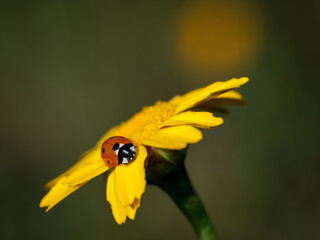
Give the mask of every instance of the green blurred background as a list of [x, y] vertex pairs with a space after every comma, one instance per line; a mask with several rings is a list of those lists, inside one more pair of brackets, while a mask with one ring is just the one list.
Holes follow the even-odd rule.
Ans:
[[105, 183], [98, 177], [63, 201], [48, 213], [38, 207], [39, 201], [45, 193], [44, 184], [74, 163], [81, 153], [92, 147], [109, 128], [127, 119], [146, 105], [150, 105], [160, 99], [167, 100], [174, 96], [219, 80], [225, 80], [235, 77], [248, 76], [252, 80], [240, 90], [249, 101], [249, 106], [232, 106], [223, 126], [204, 131], [204, 140], [190, 147], [186, 162], [190, 177], [216, 227], [221, 239], [320, 239], [320, 215], [319, 92], [319, 20], [320, 5], [318, 0], [292, 1], [181, 1], [1, 1], [0, 16], [0, 93], [1, 209], [0, 239], [195, 239], [196, 235], [188, 222], [165, 193], [153, 186], [148, 186], [135, 220], [119, 226], [114, 222], [109, 204], [105, 201]]

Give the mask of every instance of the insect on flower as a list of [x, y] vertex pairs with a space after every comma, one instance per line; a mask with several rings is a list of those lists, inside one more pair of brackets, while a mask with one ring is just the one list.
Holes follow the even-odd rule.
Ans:
[[116, 166], [119, 164], [127, 164], [133, 161], [136, 157], [136, 148], [131, 141], [124, 137], [119, 136], [115, 136], [108, 139], [102, 144], [101, 149], [101, 156], [102, 158], [105, 162], [107, 166], [111, 168]]
[[40, 207], [47, 207], [46, 211], [48, 211], [62, 200], [97, 176], [109, 170], [106, 192], [106, 197], [111, 206], [113, 215], [117, 223], [124, 223], [128, 217], [134, 219], [143, 194], [146, 188], [146, 168], [150, 149], [157, 149], [180, 150], [184, 149], [190, 144], [199, 142], [202, 138], [202, 133], [198, 128], [206, 129], [223, 124], [223, 119], [212, 115], [212, 110], [219, 108], [223, 105], [233, 103], [240, 103], [244, 101], [240, 93], [234, 90], [247, 82], [247, 77], [221, 82], [216, 82], [206, 87], [197, 89], [183, 95], [179, 95], [166, 102], [160, 100], [151, 106], [144, 107], [141, 111], [125, 122], [110, 129], [98, 142], [94, 147], [83, 155], [81, 159], [65, 172], [48, 183], [46, 187], [50, 189], [40, 202]]

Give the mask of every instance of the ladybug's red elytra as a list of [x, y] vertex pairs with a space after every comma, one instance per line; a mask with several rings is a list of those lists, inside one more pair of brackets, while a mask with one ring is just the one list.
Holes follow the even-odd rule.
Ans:
[[116, 136], [110, 138], [105, 141], [104, 142], [101, 147], [101, 156], [107, 166], [111, 168], [116, 166], [120, 164], [127, 164], [135, 160], [136, 156], [136, 148], [130, 140], [124, 137], [120, 136]]

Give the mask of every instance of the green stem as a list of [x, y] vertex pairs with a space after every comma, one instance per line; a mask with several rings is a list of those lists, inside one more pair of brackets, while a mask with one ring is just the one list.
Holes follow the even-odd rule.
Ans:
[[186, 154], [186, 149], [178, 151], [161, 150], [157, 150], [148, 161], [150, 163], [147, 167], [147, 178], [148, 184], [153, 184], [158, 186], [166, 192], [171, 197], [193, 226], [200, 240], [218, 240], [217, 235], [201, 200], [194, 190], [192, 186], [185, 168], [184, 161]]
[[214, 229], [209, 217], [206, 212], [203, 204], [201, 200], [194, 190], [189, 179], [183, 161], [170, 174], [159, 183], [159, 187], [165, 191], [174, 201], [190, 222], [193, 226], [200, 240], [218, 240], [217, 235]]

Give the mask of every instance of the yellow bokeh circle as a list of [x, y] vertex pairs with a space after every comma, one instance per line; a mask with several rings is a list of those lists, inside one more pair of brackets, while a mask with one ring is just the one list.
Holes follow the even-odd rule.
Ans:
[[186, 6], [179, 19], [178, 36], [178, 48], [179, 54], [183, 61], [183, 63], [196, 70], [207, 72], [209, 71], [222, 72], [231, 70], [243, 65], [251, 61], [256, 53], [261, 40], [262, 32], [262, 13], [256, 5], [246, 3], [245, 1], [221, 1], [217, 2], [213, 1], [196, 1]]

